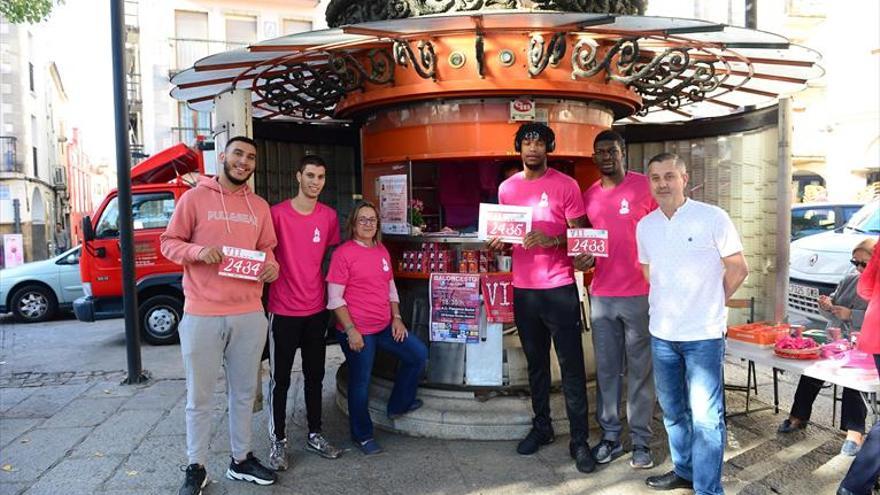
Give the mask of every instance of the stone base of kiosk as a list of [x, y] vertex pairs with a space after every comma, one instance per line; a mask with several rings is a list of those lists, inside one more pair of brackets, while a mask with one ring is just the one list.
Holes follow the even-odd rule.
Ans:
[[[525, 391], [519, 395], [502, 395], [485, 399], [490, 395], [488, 391], [448, 390], [421, 386], [417, 395], [424, 403], [424, 407], [395, 420], [389, 420], [386, 415], [386, 404], [391, 391], [392, 381], [374, 376], [371, 383], [369, 408], [374, 425], [383, 430], [415, 436], [445, 439], [486, 440], [518, 440], [524, 437], [530, 429], [532, 416], [530, 395]], [[569, 430], [562, 391], [553, 391], [551, 395], [551, 407], [554, 430], [557, 435], [567, 434]], [[337, 372], [337, 384], [336, 405], [347, 415], [347, 367], [343, 364]], [[589, 422], [591, 428], [596, 428], [595, 417], [595, 380], [590, 379], [587, 384], [589, 401]]]

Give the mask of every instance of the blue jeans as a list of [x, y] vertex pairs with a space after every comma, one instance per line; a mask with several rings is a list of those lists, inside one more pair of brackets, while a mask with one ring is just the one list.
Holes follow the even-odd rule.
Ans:
[[351, 352], [345, 332], [336, 332], [348, 366], [348, 405], [351, 436], [354, 441], [360, 442], [373, 438], [373, 427], [368, 408], [371, 373], [377, 348], [395, 355], [400, 361], [397, 371], [393, 388], [387, 404], [387, 414], [392, 415], [406, 412], [415, 400], [420, 377], [427, 361], [427, 348], [413, 333], [401, 342], [394, 342], [390, 326], [378, 333], [363, 336], [364, 346], [360, 352]]
[[697, 494], [723, 494], [721, 479], [726, 432], [724, 419], [722, 378], [724, 347], [723, 339], [675, 342], [652, 337], [652, 350], [656, 391], [662, 410], [675, 472], [681, 477], [692, 481]]

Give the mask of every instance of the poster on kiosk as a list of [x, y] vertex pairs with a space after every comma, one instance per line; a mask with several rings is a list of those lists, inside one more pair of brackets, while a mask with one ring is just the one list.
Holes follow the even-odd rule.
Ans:
[[380, 217], [383, 234], [410, 234], [410, 226], [407, 217], [408, 213], [407, 204], [408, 206], [407, 174], [379, 176], [378, 180], [379, 202]]

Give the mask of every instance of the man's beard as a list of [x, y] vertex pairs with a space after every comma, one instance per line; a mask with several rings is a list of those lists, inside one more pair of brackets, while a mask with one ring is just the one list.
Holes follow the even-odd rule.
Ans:
[[242, 181], [232, 176], [231, 173], [232, 166], [224, 159], [223, 167], [223, 171], [225, 176], [233, 185], [237, 186], [241, 186], [245, 184], [249, 180], [253, 173], [253, 171], [245, 178]]
[[606, 170], [601, 164], [598, 168], [601, 175], [608, 177], [612, 177], [618, 175], [618, 168], [616, 164], [615, 164], [611, 166], [610, 170]]
[[529, 161], [525, 160], [523, 162], [526, 168], [533, 171], [541, 170], [547, 164], [546, 160], [542, 160], [534, 163], [530, 163]]

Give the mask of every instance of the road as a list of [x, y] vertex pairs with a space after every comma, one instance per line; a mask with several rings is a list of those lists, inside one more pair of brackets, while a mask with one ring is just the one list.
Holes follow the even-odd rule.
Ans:
[[[0, 377], [18, 373], [32, 372], [45, 373], [126, 371], [127, 367], [124, 328], [124, 321], [120, 319], [105, 320], [92, 323], [79, 322], [71, 315], [64, 315], [59, 318], [47, 322], [32, 324], [17, 323], [8, 316], [0, 321]], [[156, 378], [183, 378], [183, 368], [178, 346], [152, 346], [145, 343], [142, 347], [143, 366]]]

